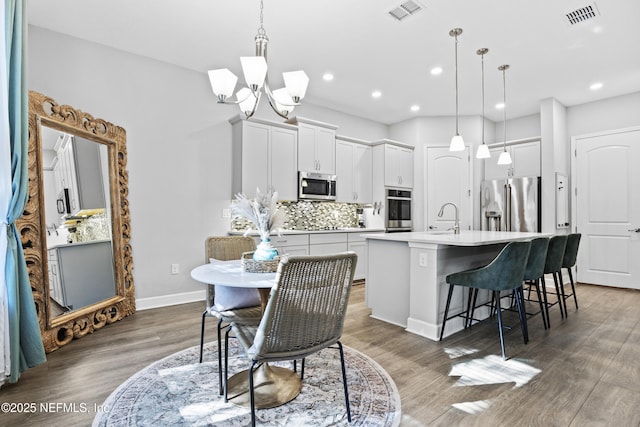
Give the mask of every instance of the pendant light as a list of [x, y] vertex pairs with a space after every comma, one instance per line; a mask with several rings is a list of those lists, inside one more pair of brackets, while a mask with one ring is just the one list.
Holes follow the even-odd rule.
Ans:
[[506, 70], [509, 69], [509, 65], [505, 65], [498, 66], [498, 70], [502, 71], [503, 77], [503, 117], [504, 125], [503, 123], [504, 139], [503, 146], [504, 150], [500, 155], [498, 161], [498, 165], [508, 165], [512, 163], [512, 160], [510, 155], [506, 148], [507, 135], [506, 130]]
[[484, 72], [484, 55], [488, 53], [489, 49], [487, 48], [479, 48], [476, 53], [481, 56], [481, 76], [482, 98], [482, 118], [482, 143], [478, 147], [476, 155], [476, 158], [481, 159], [485, 159], [491, 157], [488, 147], [485, 142], [485, 95]]
[[463, 138], [459, 135], [458, 122], [458, 36], [464, 31], [460, 28], [455, 28], [449, 31], [449, 35], [455, 38], [455, 95], [456, 97], [455, 102], [456, 112], [455, 110], [456, 126], [456, 133], [451, 140], [449, 151], [464, 151], [465, 147]]

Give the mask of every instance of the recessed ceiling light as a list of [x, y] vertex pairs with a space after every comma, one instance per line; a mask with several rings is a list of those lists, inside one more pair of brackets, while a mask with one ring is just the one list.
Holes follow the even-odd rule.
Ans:
[[412, 112], [416, 112], [420, 110], [420, 106], [418, 105], [412, 105], [410, 108], [410, 109]]
[[334, 79], [334, 75], [331, 73], [326, 73], [323, 75], [323, 79], [326, 81], [332, 81]]
[[595, 91], [600, 89], [604, 86], [603, 85], [601, 82], [598, 82], [591, 84], [589, 88], [591, 89], [589, 90]]
[[504, 103], [499, 103], [495, 105], [495, 108], [498, 109], [504, 109], [505, 105]]
[[382, 94], [379, 90], [376, 90], [372, 92], [371, 95], [374, 98], [380, 98]]
[[434, 75], [438, 75], [442, 73], [443, 71], [442, 67], [435, 67], [431, 69], [431, 74]]

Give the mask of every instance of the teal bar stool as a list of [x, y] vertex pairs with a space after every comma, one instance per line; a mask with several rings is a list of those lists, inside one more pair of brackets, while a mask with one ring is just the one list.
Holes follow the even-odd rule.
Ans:
[[[524, 275], [523, 281], [531, 287], [531, 286], [535, 287], [538, 304], [539, 302], [541, 316], [543, 320], [543, 324], [545, 331], [548, 327], [548, 320], [546, 316], [546, 304], [541, 294], [540, 285], [540, 281], [544, 274], [544, 269], [546, 261], [549, 244], [549, 238], [545, 237], [540, 238], [531, 239], [531, 247]], [[524, 294], [522, 294], [522, 299], [524, 299]]]
[[550, 238], [544, 270], [544, 274], [548, 274], [552, 274], [556, 291], [557, 301], [553, 303], [548, 303], [546, 283], [544, 275], [541, 277], [544, 302], [548, 325], [550, 328], [549, 306], [557, 304], [559, 305], [562, 319], [566, 314], [563, 305], [564, 297], [559, 284], [561, 282], [558, 278], [562, 265], [567, 241], [567, 235], [557, 235]]
[[[449, 294], [446, 305], [441, 333], [442, 338], [448, 314], [452, 291], [454, 285], [464, 286], [473, 289], [485, 289], [493, 292], [493, 297], [496, 301], [500, 301], [500, 291], [515, 290], [522, 286], [525, 271], [532, 242], [525, 242], [510, 242], [504, 247], [494, 260], [484, 267], [468, 270], [451, 274], [446, 277], [446, 282], [450, 284]], [[526, 316], [524, 312], [524, 305], [521, 299], [521, 292], [516, 292], [516, 300], [523, 338], [526, 345], [528, 341], [528, 336], [526, 324]], [[506, 361], [503, 332], [502, 317], [501, 313], [502, 309], [498, 302], [497, 313], [502, 357]]]
[[577, 300], [574, 281], [571, 268], [575, 266], [581, 237], [580, 233], [568, 234], [566, 246], [561, 267], [567, 269], [573, 294], [569, 295], [565, 295], [564, 288], [564, 284], [562, 280], [562, 274], [560, 269], [559, 275], [560, 279], [561, 291], [565, 298], [564, 307], [565, 313], [567, 312], [566, 303], [566, 299], [573, 296], [576, 309], [578, 309], [578, 305]]

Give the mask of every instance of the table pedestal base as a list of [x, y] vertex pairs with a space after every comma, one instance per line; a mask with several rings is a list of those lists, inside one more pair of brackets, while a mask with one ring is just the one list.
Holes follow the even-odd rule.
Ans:
[[[255, 409], [264, 409], [276, 407], [286, 403], [294, 399], [300, 393], [302, 385], [300, 378], [298, 374], [289, 369], [276, 366], [270, 366], [266, 362], [254, 371], [254, 387]], [[228, 381], [228, 398], [230, 402], [240, 406], [250, 407], [250, 399], [248, 375], [248, 369], [232, 376]]]

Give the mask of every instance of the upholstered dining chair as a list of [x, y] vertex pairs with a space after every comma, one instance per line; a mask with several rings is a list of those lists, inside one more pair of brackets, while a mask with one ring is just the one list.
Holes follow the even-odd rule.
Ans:
[[[260, 364], [271, 362], [302, 359], [301, 380], [304, 380], [304, 368], [305, 358], [321, 350], [336, 344], [340, 354], [347, 417], [350, 423], [351, 417], [343, 347], [340, 342], [357, 260], [357, 256], [353, 251], [329, 255], [317, 256], [307, 255], [291, 256], [281, 261], [278, 267], [276, 284], [273, 288], [262, 319], [259, 325], [251, 325], [233, 322], [231, 328], [243, 348], [250, 363], [248, 374], [252, 425], [256, 425], [255, 404], [254, 372]], [[228, 371], [228, 346], [225, 345], [225, 399]], [[226, 331], [225, 342], [229, 336], [229, 330]]]
[[[245, 288], [235, 288], [207, 285], [206, 290], [206, 307], [202, 314], [202, 318], [200, 342], [200, 363], [202, 362], [205, 325], [205, 318], [210, 317], [218, 318], [217, 327], [219, 394], [222, 395], [223, 391], [221, 332], [227, 324], [232, 322], [243, 323], [259, 323], [262, 313], [260, 303], [260, 296], [257, 289]], [[254, 251], [256, 247], [255, 241], [252, 237], [244, 236], [213, 236], [205, 239], [205, 248], [206, 262], [212, 262], [212, 260], [224, 261], [241, 259], [243, 253]]]
[[[521, 287], [528, 259], [531, 242], [526, 241], [522, 242], [509, 242], [490, 263], [483, 267], [450, 274], [446, 277], [446, 281], [450, 286], [443, 321], [441, 336], [445, 326], [451, 300], [452, 285], [464, 286], [475, 289], [485, 289], [493, 292], [493, 298], [497, 303], [497, 314], [502, 355], [503, 359], [506, 360], [503, 332], [502, 318], [500, 302], [500, 291], [515, 290]], [[523, 337], [525, 344], [529, 341], [526, 324], [526, 315], [524, 311], [524, 303], [521, 299], [521, 292], [515, 292], [516, 300]]]
[[[562, 279], [558, 274], [561, 270], [565, 250], [567, 241], [567, 235], [556, 235], [550, 238], [544, 269], [544, 275], [541, 277], [542, 287], [548, 326], [550, 327], [549, 306], [558, 304], [560, 309], [561, 316], [563, 319], [566, 315], [564, 308], [564, 297], [560, 283]], [[553, 278], [556, 292], [557, 301], [552, 303], [548, 303], [547, 290], [545, 278], [546, 274], [551, 274]]]

